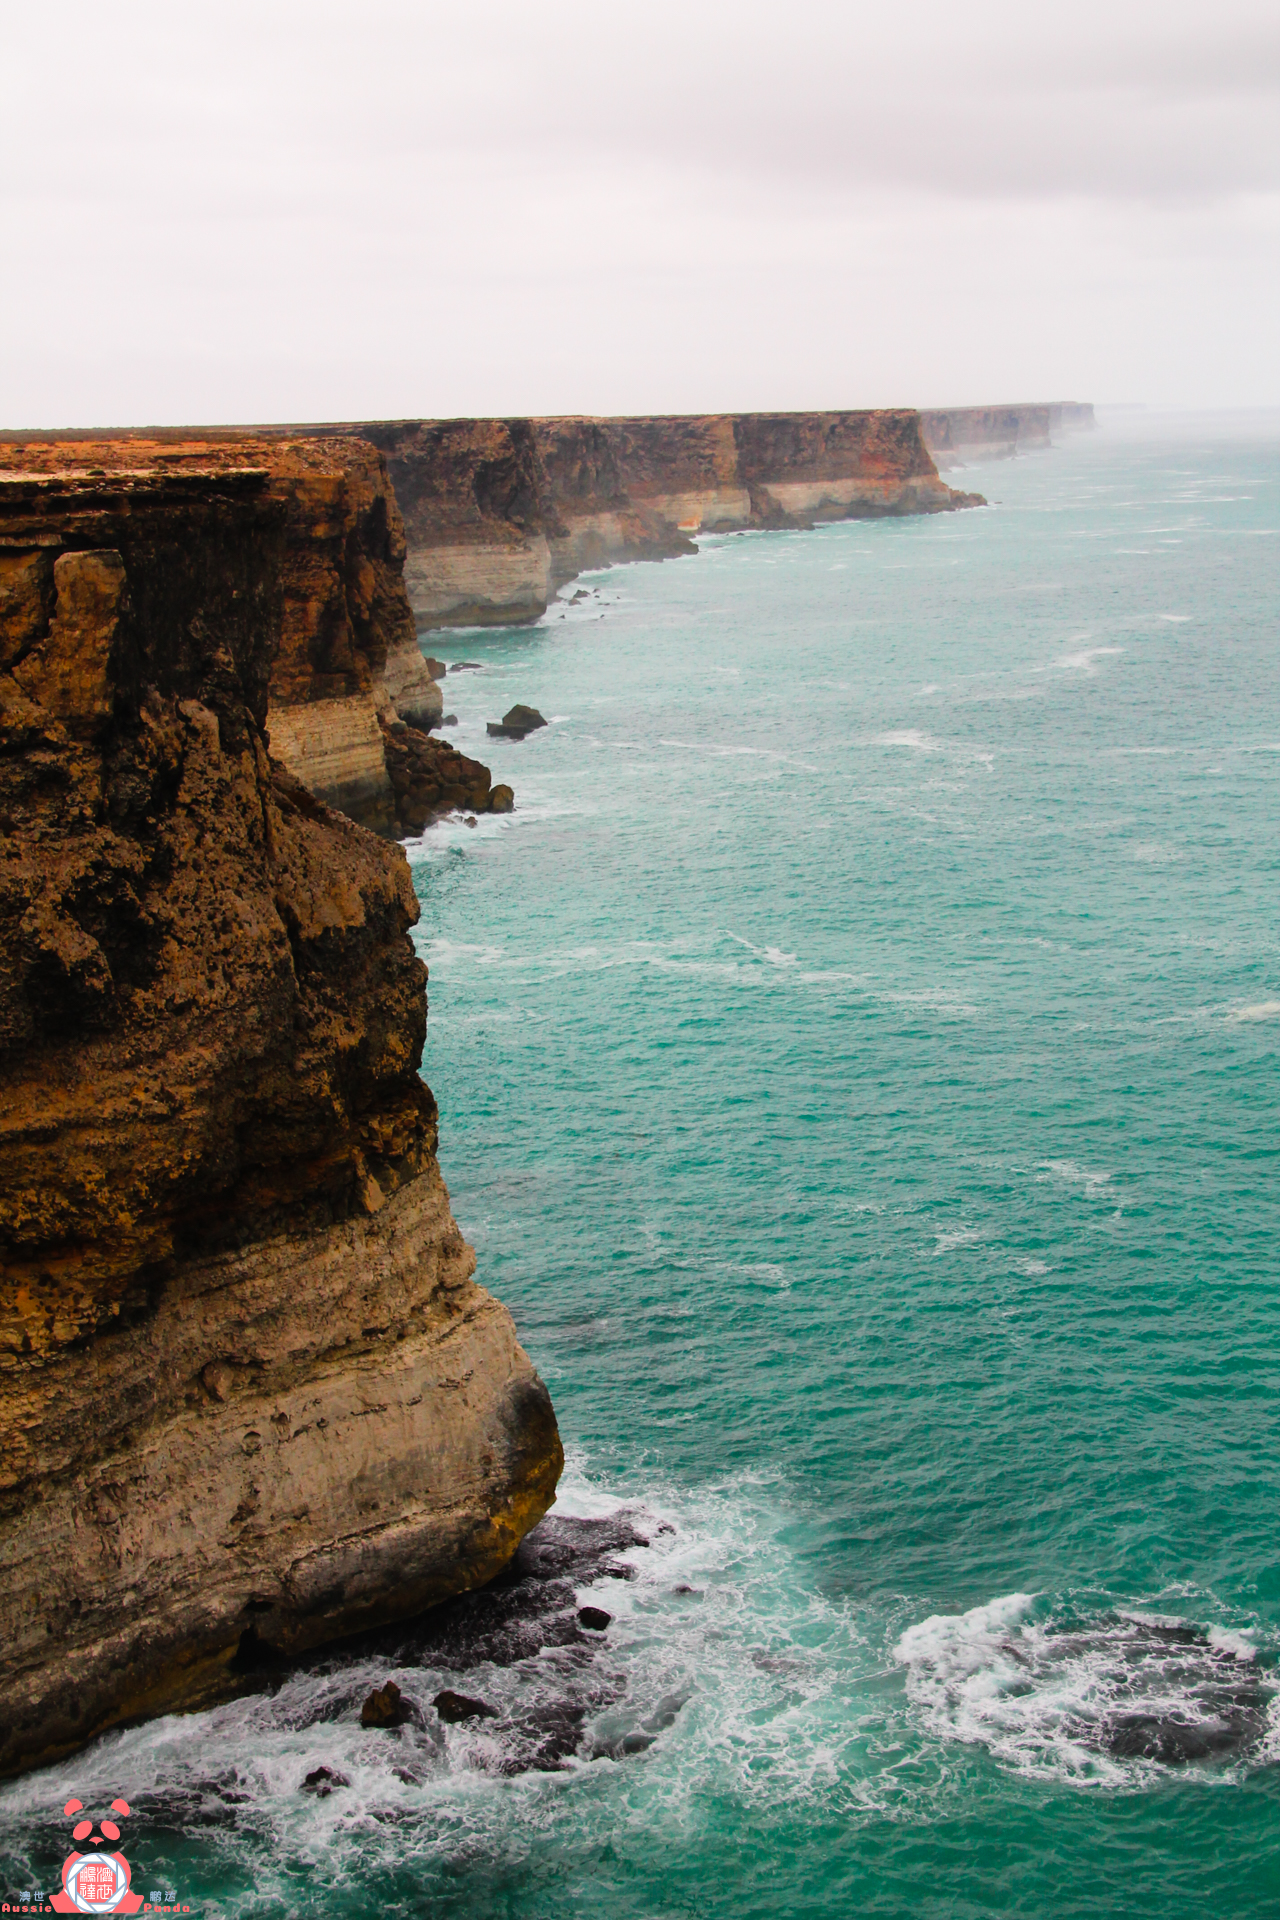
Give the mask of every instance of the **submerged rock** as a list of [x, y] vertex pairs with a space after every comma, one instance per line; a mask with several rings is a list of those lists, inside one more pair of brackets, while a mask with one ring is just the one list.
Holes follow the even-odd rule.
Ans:
[[494, 737], [522, 739], [535, 730], [545, 727], [548, 723], [538, 710], [518, 702], [504, 716], [501, 722], [487, 722], [488, 735]]
[[498, 1718], [498, 1710], [480, 1699], [464, 1695], [446, 1688], [434, 1697], [433, 1704], [441, 1720], [449, 1724], [456, 1724], [473, 1718]]

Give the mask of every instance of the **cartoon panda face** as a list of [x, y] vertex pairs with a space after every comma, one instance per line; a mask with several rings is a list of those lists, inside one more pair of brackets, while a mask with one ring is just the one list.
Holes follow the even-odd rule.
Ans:
[[[78, 1844], [86, 1841], [106, 1847], [108, 1842], [118, 1842], [121, 1836], [119, 1827], [113, 1819], [105, 1818], [100, 1821], [100, 1833], [94, 1834], [95, 1821], [91, 1818], [78, 1821], [73, 1830], [73, 1838]], [[112, 1801], [111, 1811], [123, 1817], [129, 1817], [130, 1808], [122, 1798]], [[83, 1811], [82, 1803], [72, 1798], [65, 1804], [64, 1813], [69, 1818]]]

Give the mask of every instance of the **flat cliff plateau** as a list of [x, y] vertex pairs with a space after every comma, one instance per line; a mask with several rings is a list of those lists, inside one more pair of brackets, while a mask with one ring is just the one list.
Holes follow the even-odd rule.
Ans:
[[398, 522], [379, 456], [351, 442], [124, 445], [0, 447], [0, 1773], [44, 1763], [121, 1722], [211, 1701], [249, 1685], [264, 1662], [412, 1612], [490, 1579], [552, 1502], [562, 1457], [552, 1406], [504, 1308], [478, 1286], [436, 1162], [437, 1108], [419, 1073], [426, 1024], [425, 973], [407, 934], [418, 913], [403, 852], [326, 807], [267, 746], [277, 713], [373, 697], [384, 651], [413, 630], [397, 562]]
[[[429, 733], [443, 717], [443, 695], [422, 654], [403, 584], [405, 547], [402, 521], [381, 454], [348, 434], [328, 441], [295, 435], [182, 429], [122, 434], [0, 435], [0, 479], [13, 514], [23, 503], [34, 527], [44, 504], [77, 501], [86, 528], [94, 515], [109, 517], [116, 498], [126, 528], [134, 508], [166, 486], [175, 494], [220, 474], [224, 491], [258, 499], [262, 536], [272, 520], [279, 549], [277, 643], [269, 678], [267, 725], [272, 753], [322, 800], [383, 835], [418, 834], [429, 820], [456, 809], [482, 813], [495, 805], [489, 770]], [[510, 806], [509, 790], [499, 790], [497, 806]]]
[[560, 587], [585, 569], [636, 559], [660, 559], [692, 552], [695, 532], [810, 526], [825, 520], [934, 512], [983, 503], [944, 484], [921, 436], [919, 416], [908, 409], [867, 412], [390, 422], [323, 429], [360, 436], [384, 453], [406, 529], [405, 583], [419, 628], [514, 623], [538, 619]]
[[1019, 452], [1051, 447], [1054, 436], [1064, 432], [1094, 429], [1096, 422], [1092, 403], [1061, 402], [1004, 406], [925, 410], [921, 416], [923, 437], [940, 471], [948, 470], [972, 460], [1012, 457]]

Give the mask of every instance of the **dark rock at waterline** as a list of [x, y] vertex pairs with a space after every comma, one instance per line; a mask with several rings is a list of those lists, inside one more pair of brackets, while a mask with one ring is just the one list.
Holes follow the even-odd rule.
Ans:
[[473, 1718], [498, 1718], [498, 1710], [484, 1701], [445, 1688], [434, 1697], [433, 1704], [441, 1720], [449, 1724], [456, 1724]]
[[514, 809], [514, 790], [508, 785], [504, 783], [499, 783], [492, 788], [490, 796], [490, 811], [496, 813], [511, 813]]
[[487, 722], [488, 735], [495, 737], [522, 739], [533, 731], [545, 727], [548, 723], [537, 709], [518, 703], [505, 714], [501, 722]]
[[577, 1618], [581, 1626], [593, 1632], [604, 1632], [612, 1622], [612, 1616], [604, 1610], [593, 1606], [584, 1606], [578, 1609]]
[[458, 724], [458, 716], [454, 714], [443, 715], [438, 724], [440, 727], [455, 726]]
[[382, 1688], [371, 1691], [361, 1708], [360, 1723], [363, 1728], [395, 1728], [405, 1725], [414, 1718], [413, 1708], [403, 1697], [395, 1682], [389, 1680]]
[[581, 1743], [587, 1709], [585, 1705], [563, 1700], [537, 1709], [521, 1717], [515, 1724], [518, 1745], [502, 1762], [501, 1772], [510, 1775], [531, 1771], [551, 1772], [564, 1770], [565, 1762], [576, 1754]]
[[300, 1791], [311, 1793], [320, 1798], [326, 1797], [335, 1790], [348, 1787], [350, 1783], [347, 1777], [341, 1773], [322, 1765], [308, 1773], [301, 1785]]
[[483, 670], [483, 663], [467, 660], [453, 663], [451, 670], [456, 673], [462, 671]]
[[577, 1620], [578, 1594], [630, 1550], [650, 1545], [648, 1534], [636, 1527], [636, 1513], [624, 1509], [604, 1519], [550, 1516], [527, 1534], [505, 1569], [487, 1586], [456, 1597], [412, 1620], [352, 1638], [348, 1644], [352, 1653], [403, 1668], [418, 1665], [462, 1671], [483, 1664], [508, 1666], [549, 1649], [585, 1649], [591, 1642]]
[[1266, 1702], [1260, 1698], [1256, 1706], [1231, 1708], [1209, 1720], [1188, 1720], [1169, 1715], [1135, 1713], [1119, 1716], [1106, 1728], [1106, 1748], [1117, 1758], [1153, 1760], [1171, 1766], [1221, 1758], [1247, 1749], [1260, 1738], [1266, 1723]]

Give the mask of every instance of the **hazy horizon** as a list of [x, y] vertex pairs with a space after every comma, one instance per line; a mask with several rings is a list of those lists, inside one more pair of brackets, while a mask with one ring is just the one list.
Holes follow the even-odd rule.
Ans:
[[609, 13], [564, 0], [533, 13], [505, 1], [456, 12], [434, 5], [194, 5], [178, 10], [136, 0], [109, 13], [71, 0], [36, 13], [10, 5], [3, 76], [5, 301], [0, 422], [6, 429], [566, 413], [597, 414], [985, 404], [1064, 399], [1198, 409], [1268, 407], [1280, 401], [1274, 342], [1280, 287], [1280, 20], [1260, 3], [1082, 5], [1068, 18], [1036, 18], [1000, 0], [957, 12], [930, 0], [905, 17], [817, 4], [791, 20], [764, 6], [654, 4]]

